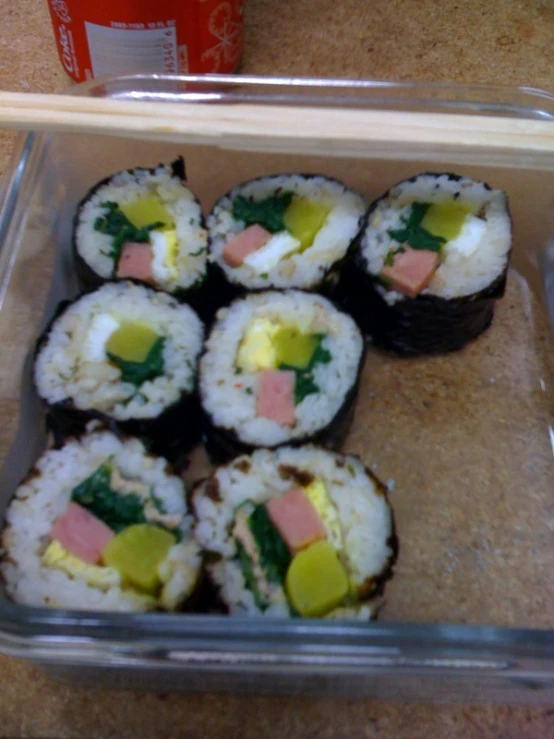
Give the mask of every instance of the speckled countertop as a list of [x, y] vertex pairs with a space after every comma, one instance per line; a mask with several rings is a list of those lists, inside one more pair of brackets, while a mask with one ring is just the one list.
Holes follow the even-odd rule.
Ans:
[[[362, 78], [436, 80], [534, 86], [554, 91], [554, 9], [549, 0], [526, 3], [519, 0], [444, 0], [374, 0], [370, 4], [352, 0], [299, 0], [289, 4], [276, 0], [247, 0], [246, 47], [242, 71], [246, 73]], [[417, 739], [483, 737], [489, 739], [543, 739], [554, 735], [554, 708], [443, 706], [293, 697], [281, 698], [115, 692], [56, 684], [35, 667], [0, 656], [0, 737], [158, 737], [329, 737]], [[3, 3], [0, 27], [0, 87], [8, 90], [57, 92], [70, 84], [58, 62], [45, 2], [7, 0]], [[498, 332], [487, 337], [486, 352], [491, 358], [490, 373], [503, 380], [503, 369], [514, 359], [503, 354], [499, 330], [514, 332], [524, 343], [529, 336], [525, 315], [515, 325], [508, 315], [512, 305], [521, 300], [520, 287], [514, 282], [498, 319]], [[429, 370], [429, 397], [421, 399], [431, 420], [434, 400], [456, 387], [455, 371], [446, 358]], [[539, 590], [528, 614], [529, 625], [546, 626], [552, 600]], [[7, 168], [13, 135], [2, 132], [0, 136], [0, 175]], [[395, 607], [387, 615], [392, 618], [419, 604], [403, 604], [399, 584]], [[369, 399], [381, 412], [386, 413], [386, 397], [377, 392]], [[397, 391], [410, 395], [411, 390], [400, 372]], [[471, 620], [463, 604], [459, 604], [458, 619]], [[435, 383], [437, 377], [453, 377], [450, 387]], [[484, 589], [494, 598], [494, 586], [501, 574]], [[478, 383], [468, 390], [478, 398], [482, 388]], [[540, 585], [540, 571], [525, 573]], [[511, 624], [509, 608], [499, 618]], [[435, 613], [427, 616], [441, 620], [440, 602]], [[533, 396], [522, 389], [521, 403]], [[379, 435], [374, 435], [374, 448], [379, 454]], [[479, 561], [466, 560], [465, 565], [479, 567]], [[404, 576], [411, 563], [404, 559]], [[429, 436], [429, 446], [438, 441]], [[448, 576], [456, 577], [453, 566]]]

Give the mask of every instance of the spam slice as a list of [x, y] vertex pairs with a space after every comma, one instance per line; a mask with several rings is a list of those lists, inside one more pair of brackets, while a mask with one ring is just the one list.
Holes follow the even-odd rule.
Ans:
[[194, 535], [199, 545], [208, 555], [208, 572], [231, 614], [263, 615], [289, 617], [349, 617], [368, 619], [375, 615], [384, 582], [391, 576], [397, 548], [393, 517], [384, 486], [355, 456], [333, 453], [311, 445], [297, 448], [283, 447], [273, 451], [261, 449], [217, 468], [209, 479], [199, 484], [191, 496], [195, 520]]
[[266, 504], [267, 511], [273, 524], [280, 534], [291, 551], [296, 552], [302, 550], [317, 540], [326, 538], [327, 532], [324, 523], [303, 488], [294, 487], [283, 495], [270, 499]]
[[97, 564], [101, 559], [103, 550], [114, 535], [114, 531], [101, 520], [84, 508], [76, 503], [70, 502], [66, 510], [55, 522], [50, 532], [50, 538], [59, 542], [67, 551], [86, 562], [92, 564]]
[[224, 261], [231, 267], [237, 267], [241, 266], [249, 255], [257, 251], [268, 242], [272, 234], [258, 224], [253, 224], [240, 232], [226, 243], [224, 247], [223, 254]]

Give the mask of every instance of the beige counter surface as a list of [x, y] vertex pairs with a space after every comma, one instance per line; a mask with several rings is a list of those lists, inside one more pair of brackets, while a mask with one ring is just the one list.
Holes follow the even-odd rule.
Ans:
[[[392, 79], [526, 85], [554, 91], [554, 7], [549, 0], [526, 2], [519, 0], [374, 0], [370, 3], [353, 0], [299, 0], [291, 4], [275, 0], [247, 0], [246, 49], [241, 71], [255, 74]], [[428, 739], [460, 739], [483, 737], [489, 739], [544, 739], [554, 735], [554, 694], [551, 708], [445, 706], [325, 699], [250, 697], [143, 693], [77, 688], [55, 683], [36, 668], [10, 658], [0, 657], [0, 737], [78, 737], [103, 739], [125, 737], [282, 737]], [[70, 84], [58, 61], [45, 0], [4, 0], [0, 17], [0, 87], [11, 91], [61, 92]], [[0, 175], [6, 170], [14, 134], [0, 131]]]

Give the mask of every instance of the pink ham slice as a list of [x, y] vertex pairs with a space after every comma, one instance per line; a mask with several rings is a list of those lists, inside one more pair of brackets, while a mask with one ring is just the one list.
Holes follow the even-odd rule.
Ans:
[[391, 280], [394, 289], [411, 297], [416, 297], [430, 282], [439, 264], [439, 254], [429, 250], [417, 250], [404, 246], [404, 251], [396, 254], [392, 265], [383, 267], [381, 275]]
[[293, 488], [283, 496], [272, 499], [265, 504], [271, 520], [290, 550], [294, 553], [321, 539], [325, 539], [327, 534], [326, 529], [314, 506], [301, 488]]
[[238, 234], [224, 245], [223, 256], [226, 263], [232, 267], [237, 267], [242, 265], [246, 257], [266, 244], [271, 237], [271, 233], [258, 224], [253, 224]]
[[125, 242], [122, 247], [121, 255], [118, 262], [116, 276], [119, 278], [130, 278], [140, 280], [146, 282], [153, 282], [153, 277], [152, 268], [153, 254], [150, 244], [144, 243]]
[[295, 372], [286, 370], [264, 370], [259, 374], [257, 391], [256, 404], [257, 415], [274, 421], [282, 426], [295, 424], [295, 416], [294, 390], [296, 377]]
[[58, 541], [68, 552], [90, 564], [95, 564], [99, 562], [103, 551], [106, 545], [114, 535], [113, 531], [99, 519], [80, 505], [70, 502], [64, 514], [56, 520], [50, 533], [50, 538]]

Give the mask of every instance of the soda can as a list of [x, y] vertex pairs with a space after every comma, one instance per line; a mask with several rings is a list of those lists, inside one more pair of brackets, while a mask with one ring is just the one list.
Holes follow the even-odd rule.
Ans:
[[231, 73], [236, 71], [242, 56], [244, 33], [243, 13], [245, 0], [132, 0], [48, 0], [53, 27], [60, 60], [67, 74], [77, 82], [105, 75], [143, 74], [174, 74]]

